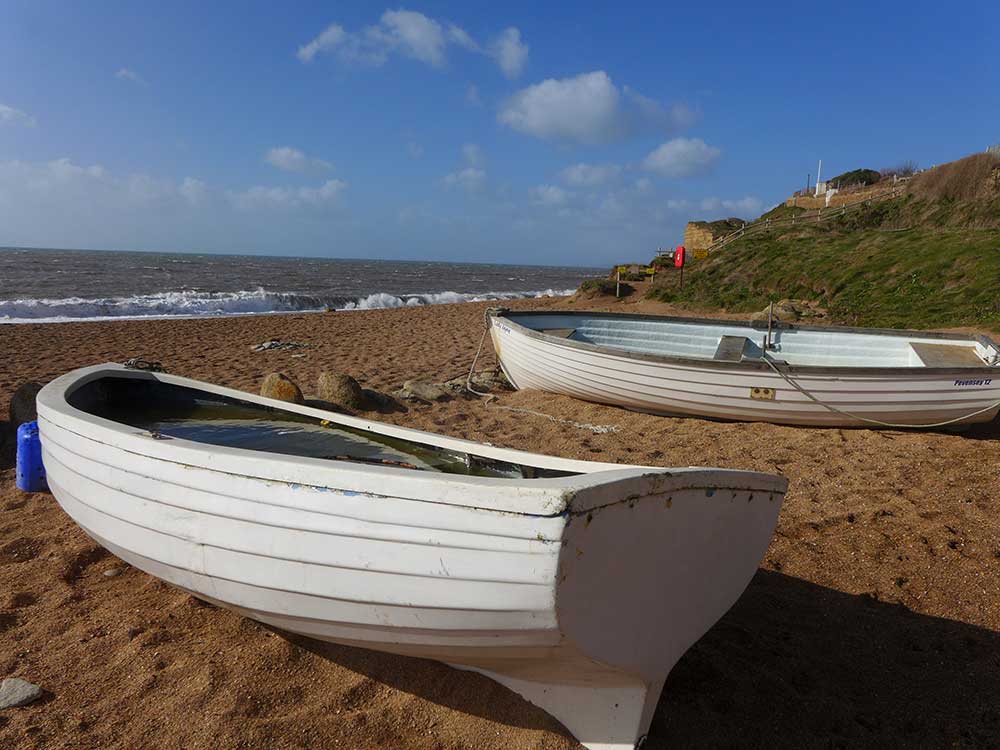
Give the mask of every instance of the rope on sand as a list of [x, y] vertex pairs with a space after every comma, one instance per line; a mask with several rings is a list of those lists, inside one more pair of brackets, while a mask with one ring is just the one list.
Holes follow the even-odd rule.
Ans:
[[562, 419], [545, 413], [528, 409], [494, 404], [492, 408], [506, 410], [514, 412], [530, 414], [542, 417], [556, 423], [565, 424], [581, 429], [585, 429], [597, 434], [618, 433], [621, 429], [616, 425], [603, 425], [577, 422], [573, 420]]

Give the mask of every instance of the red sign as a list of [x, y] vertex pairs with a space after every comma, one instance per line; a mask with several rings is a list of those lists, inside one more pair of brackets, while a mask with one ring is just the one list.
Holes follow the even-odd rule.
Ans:
[[680, 268], [684, 267], [685, 257], [685, 246], [677, 246], [674, 256], [674, 263], [675, 267]]

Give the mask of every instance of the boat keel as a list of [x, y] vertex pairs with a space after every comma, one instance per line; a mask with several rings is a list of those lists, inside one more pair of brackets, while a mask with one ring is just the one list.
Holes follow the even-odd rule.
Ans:
[[[520, 695], [561, 722], [583, 746], [591, 750], [633, 750], [641, 745], [647, 733], [663, 687], [663, 679], [650, 685], [638, 679], [618, 681], [614, 684], [594, 685], [550, 683], [521, 679], [485, 670], [475, 669]], [[461, 669], [470, 669], [461, 665], [452, 665]]]

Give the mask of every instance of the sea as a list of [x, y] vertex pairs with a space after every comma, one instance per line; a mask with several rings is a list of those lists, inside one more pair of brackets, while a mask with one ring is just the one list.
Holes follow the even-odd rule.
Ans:
[[435, 262], [164, 253], [0, 248], [0, 323], [48, 322], [134, 318], [250, 315], [286, 312], [388, 308], [462, 302], [558, 296], [572, 293], [584, 279], [604, 275], [601, 269], [580, 267], [534, 266]]

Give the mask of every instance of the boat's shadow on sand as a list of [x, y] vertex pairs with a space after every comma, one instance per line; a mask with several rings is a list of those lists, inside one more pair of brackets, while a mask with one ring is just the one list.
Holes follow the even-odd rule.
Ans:
[[988, 440], [996, 440], [1000, 439], [1000, 415], [987, 423], [972, 425], [964, 434], [964, 436], [971, 439]]
[[6, 469], [14, 467], [16, 459], [16, 433], [11, 423], [0, 420], [0, 470]]
[[[846, 594], [778, 573], [761, 570], [735, 607], [680, 660], [668, 679], [644, 750], [675, 748], [991, 747], [1000, 735], [1000, 633], [954, 621], [916, 614], [901, 606]], [[565, 732], [554, 720], [492, 681], [475, 674], [457, 675], [442, 665], [333, 645], [302, 638], [291, 639], [303, 648], [393, 687], [449, 707], [512, 726]]]

